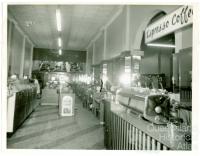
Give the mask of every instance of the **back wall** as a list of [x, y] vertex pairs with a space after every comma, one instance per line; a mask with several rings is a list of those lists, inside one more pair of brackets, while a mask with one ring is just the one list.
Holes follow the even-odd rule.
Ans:
[[86, 51], [80, 51], [66, 50], [62, 50], [62, 55], [60, 55], [58, 54], [58, 50], [54, 49], [46, 49], [38, 48], [34, 48], [33, 55], [33, 60], [48, 61], [60, 61], [75, 62], [79, 63], [80, 62], [85, 63], [86, 61]]

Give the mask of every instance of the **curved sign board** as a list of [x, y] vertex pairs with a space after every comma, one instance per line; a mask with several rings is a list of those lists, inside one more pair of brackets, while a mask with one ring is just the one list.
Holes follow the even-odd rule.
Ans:
[[192, 6], [183, 6], [173, 12], [165, 16], [159, 20], [154, 23], [153, 23], [146, 28], [145, 33], [145, 43], [148, 43], [157, 39], [161, 37], [177, 30], [187, 26], [193, 23], [193, 11]]

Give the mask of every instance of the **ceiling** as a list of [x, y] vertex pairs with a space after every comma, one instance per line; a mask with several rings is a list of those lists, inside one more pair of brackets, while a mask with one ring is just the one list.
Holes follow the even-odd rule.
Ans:
[[[110, 19], [120, 8], [120, 6], [114, 5], [59, 5], [61, 6], [53, 5], [9, 5], [8, 8], [9, 14], [15, 18], [19, 25], [22, 29], [33, 42], [37, 48], [58, 49], [57, 37], [61, 36], [62, 40], [62, 49], [67, 50], [85, 50], [89, 43], [95, 36], [99, 31]], [[62, 30], [60, 34], [57, 30], [56, 19], [56, 10], [58, 6], [61, 12], [62, 24]]]

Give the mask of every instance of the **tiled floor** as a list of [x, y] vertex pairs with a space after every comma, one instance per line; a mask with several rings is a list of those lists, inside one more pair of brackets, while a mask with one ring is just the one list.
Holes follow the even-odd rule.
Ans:
[[24, 149], [105, 149], [104, 144], [103, 127], [99, 124], [99, 120], [90, 112], [82, 107], [80, 100], [77, 97], [75, 106], [77, 109], [74, 117], [60, 117], [58, 114], [58, 106], [43, 106], [39, 105], [36, 109], [20, 128], [16, 131], [12, 137], [8, 138], [7, 143], [7, 148]]

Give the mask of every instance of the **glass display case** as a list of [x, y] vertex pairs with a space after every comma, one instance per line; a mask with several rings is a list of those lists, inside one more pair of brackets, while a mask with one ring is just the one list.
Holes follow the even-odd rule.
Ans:
[[9, 80], [8, 83], [7, 103], [7, 132], [10, 134], [12, 134], [23, 122], [30, 114], [35, 108], [38, 104], [39, 104], [37, 100], [36, 93], [37, 89], [35, 84], [34, 86], [34, 83], [29, 83], [29, 81], [27, 80], [21, 80], [15, 79], [17, 80]]

